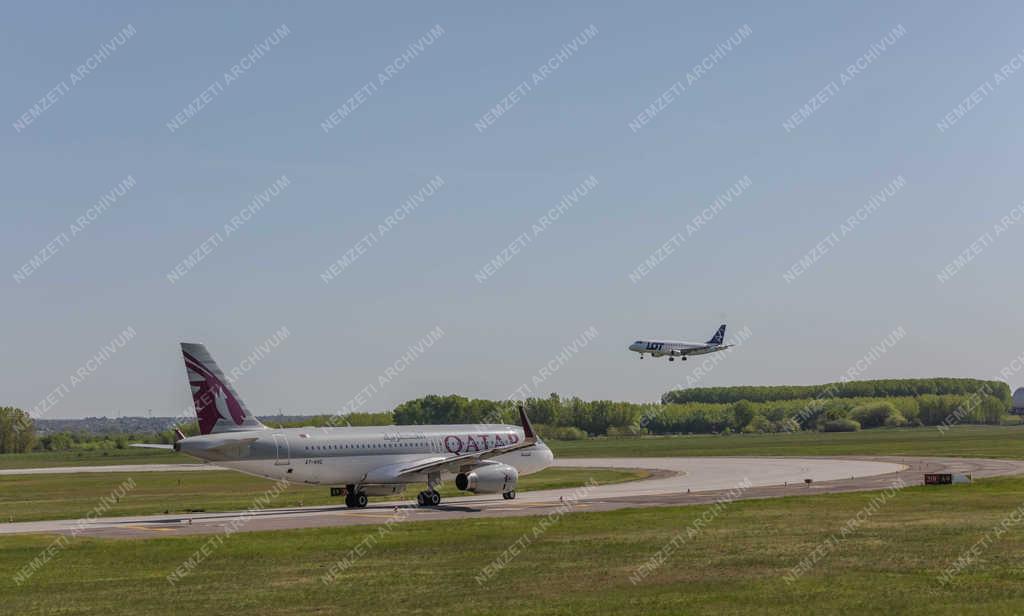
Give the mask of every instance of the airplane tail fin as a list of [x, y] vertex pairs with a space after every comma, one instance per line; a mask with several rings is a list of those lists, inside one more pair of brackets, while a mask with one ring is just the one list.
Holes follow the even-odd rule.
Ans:
[[249, 411], [204, 345], [192, 343], [181, 343], [182, 350], [201, 435], [229, 431], [254, 430], [266, 428]]
[[711, 339], [707, 341], [707, 344], [714, 344], [719, 345], [723, 343], [726, 329], [726, 324], [722, 324]]

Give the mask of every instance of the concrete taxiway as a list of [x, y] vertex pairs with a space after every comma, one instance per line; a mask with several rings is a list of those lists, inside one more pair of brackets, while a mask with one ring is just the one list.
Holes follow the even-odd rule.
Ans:
[[[654, 471], [651, 478], [624, 483], [522, 493], [516, 500], [508, 501], [496, 496], [471, 496], [446, 499], [439, 507], [418, 508], [407, 502], [372, 503], [366, 509], [348, 509], [344, 505], [253, 510], [216, 513], [158, 515], [0, 524], [0, 534], [29, 533], [57, 533], [65, 535], [128, 538], [376, 524], [396, 522], [561, 514], [572, 511], [608, 511], [622, 508], [704, 504], [716, 501], [885, 489], [898, 484], [921, 485], [924, 472], [970, 473], [976, 478], [1024, 474], [1024, 461], [954, 458], [843, 457], [839, 458], [697, 457], [693, 458], [568, 458], [555, 461], [561, 467], [646, 469]], [[147, 464], [136, 467], [114, 467], [118, 472], [153, 471]], [[211, 465], [173, 465], [195, 469], [220, 470]], [[97, 472], [82, 469], [98, 467], [76, 467], [75, 472]]]

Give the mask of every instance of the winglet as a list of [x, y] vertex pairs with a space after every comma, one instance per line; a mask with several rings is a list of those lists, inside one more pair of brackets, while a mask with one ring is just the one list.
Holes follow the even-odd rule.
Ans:
[[526, 412], [523, 404], [519, 404], [518, 408], [525, 439], [532, 440], [536, 438], [531, 424]]

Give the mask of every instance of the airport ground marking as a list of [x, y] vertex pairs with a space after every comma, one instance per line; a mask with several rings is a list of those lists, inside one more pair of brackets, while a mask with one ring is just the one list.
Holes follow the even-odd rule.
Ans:
[[153, 527], [141, 525], [124, 525], [120, 527], [120, 528], [161, 532], [175, 532], [175, 529], [171, 528], [167, 528]]

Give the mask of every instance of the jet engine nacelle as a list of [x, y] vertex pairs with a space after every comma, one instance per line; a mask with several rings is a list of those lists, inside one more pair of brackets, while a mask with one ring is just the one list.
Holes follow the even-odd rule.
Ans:
[[505, 493], [515, 490], [518, 482], [518, 472], [516, 468], [505, 464], [494, 464], [478, 468], [468, 473], [459, 473], [455, 479], [457, 489], [477, 494], [484, 494]]

